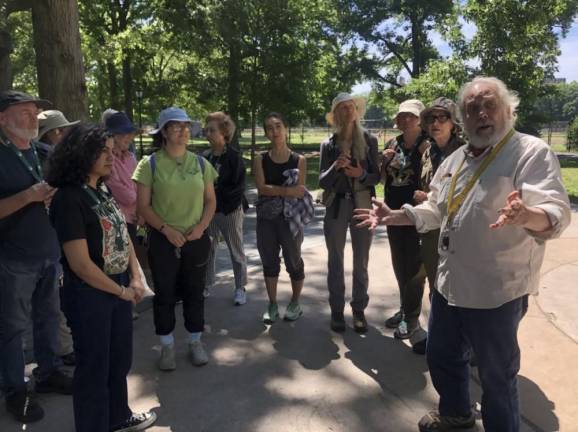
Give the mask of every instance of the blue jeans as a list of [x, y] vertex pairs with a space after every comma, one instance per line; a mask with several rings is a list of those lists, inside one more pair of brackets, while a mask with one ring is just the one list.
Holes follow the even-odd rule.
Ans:
[[471, 347], [477, 358], [479, 374], [483, 391], [482, 400], [482, 420], [486, 432], [518, 432], [520, 419], [517, 383], [517, 375], [520, 365], [520, 352], [517, 339], [518, 324], [527, 311], [528, 299], [527, 295], [511, 301], [495, 309], [474, 309], [450, 306], [445, 299], [437, 290], [433, 290], [426, 355], [432, 381], [440, 396], [439, 407], [440, 414], [446, 416], [468, 416], [471, 411], [469, 388], [469, 352]]
[[[72, 331], [76, 360], [73, 384], [73, 400], [76, 432], [97, 432], [108, 431], [128, 419], [132, 414], [128, 404], [126, 377], [130, 369], [132, 361], [132, 303], [122, 300], [116, 296], [91, 287], [65, 271], [63, 287], [61, 291], [62, 307]], [[120, 284], [128, 284], [128, 278], [126, 274], [110, 276]]]
[[5, 394], [11, 394], [25, 389], [24, 374], [25, 365], [22, 338], [30, 319], [32, 319], [35, 358], [38, 364], [39, 379], [44, 379], [62, 364], [57, 354], [60, 303], [58, 293], [58, 264], [51, 261], [27, 263], [3, 260], [0, 263], [0, 366]]

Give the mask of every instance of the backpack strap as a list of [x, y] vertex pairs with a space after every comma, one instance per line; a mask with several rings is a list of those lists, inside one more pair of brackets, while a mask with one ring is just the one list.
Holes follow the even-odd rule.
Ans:
[[204, 176], [205, 166], [205, 160], [203, 156], [198, 154], [197, 155], [197, 159], [201, 168], [201, 171]]

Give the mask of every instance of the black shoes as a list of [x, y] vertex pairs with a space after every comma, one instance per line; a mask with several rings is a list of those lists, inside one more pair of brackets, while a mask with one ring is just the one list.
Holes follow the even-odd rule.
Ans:
[[397, 329], [403, 318], [403, 315], [401, 309], [392, 316], [385, 321], [385, 326], [388, 328], [393, 329]]
[[35, 399], [27, 390], [22, 390], [22, 391], [9, 395], [5, 397], [7, 411], [19, 422], [24, 423], [32, 423], [41, 420], [44, 416], [44, 411]]
[[331, 330], [332, 330], [338, 333], [343, 333], [346, 329], [346, 325], [343, 312], [332, 312], [331, 315], [331, 319], [330, 326]]
[[368, 330], [367, 322], [365, 318], [364, 313], [363, 311], [353, 311], [353, 323], [354, 331], [358, 333], [366, 333]]
[[133, 413], [130, 418], [121, 424], [116, 426], [111, 429], [111, 432], [133, 432], [142, 431], [150, 427], [156, 421], [157, 417], [156, 413], [152, 412], [147, 412], [143, 413]]
[[467, 429], [472, 428], [475, 424], [475, 417], [472, 412], [469, 416], [459, 417], [441, 416], [438, 411], [432, 411], [427, 414], [418, 422], [419, 432], [446, 432], [455, 431], [461, 429]]
[[55, 370], [46, 379], [42, 380], [36, 380], [35, 385], [35, 389], [37, 393], [56, 393], [66, 395], [72, 395], [72, 378], [59, 370]]

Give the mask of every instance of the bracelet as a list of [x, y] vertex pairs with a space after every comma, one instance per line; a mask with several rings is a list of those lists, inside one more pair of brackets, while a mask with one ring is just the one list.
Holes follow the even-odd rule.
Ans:
[[116, 295], [120, 298], [122, 298], [124, 296], [126, 289], [126, 287], [122, 285], [120, 285], [121, 290], [120, 294]]
[[164, 223], [160, 226], [159, 231], [160, 232], [162, 233], [164, 229], [166, 226], [166, 224]]

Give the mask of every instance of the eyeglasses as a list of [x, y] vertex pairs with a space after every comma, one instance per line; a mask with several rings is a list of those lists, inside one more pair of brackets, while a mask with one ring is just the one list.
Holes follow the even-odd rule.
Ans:
[[439, 114], [437, 115], [429, 115], [424, 119], [426, 124], [431, 125], [429, 124], [433, 124], [437, 119], [438, 122], [443, 124], [449, 120], [450, 116], [446, 114]]
[[190, 124], [188, 123], [172, 123], [167, 126], [167, 129], [172, 132], [180, 132], [186, 130], [188, 130], [190, 128]]

